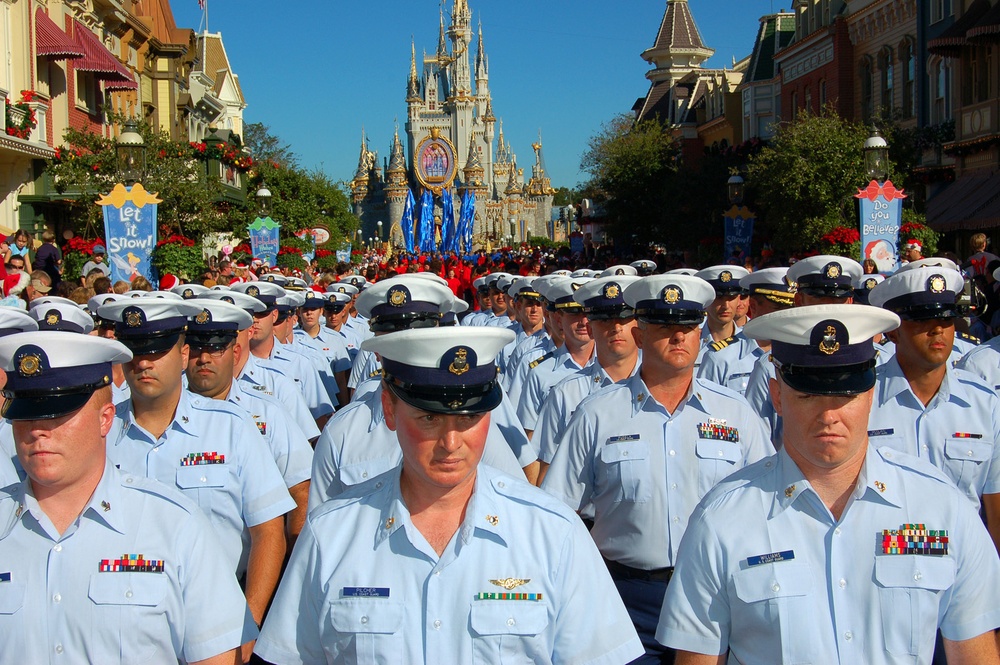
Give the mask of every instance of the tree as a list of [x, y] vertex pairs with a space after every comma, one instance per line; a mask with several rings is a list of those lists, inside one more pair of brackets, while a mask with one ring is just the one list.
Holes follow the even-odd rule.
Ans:
[[255, 160], [271, 162], [285, 168], [297, 168], [298, 161], [290, 146], [271, 133], [270, 127], [262, 123], [249, 123], [244, 125], [244, 144], [248, 149]]
[[[782, 125], [770, 144], [751, 158], [747, 174], [747, 188], [774, 247], [789, 253], [815, 249], [821, 244], [821, 238], [839, 226], [854, 228], [858, 225], [854, 196], [858, 189], [866, 184], [863, 154], [863, 145], [870, 132], [868, 127], [842, 119], [830, 110], [820, 115], [802, 115], [797, 121]], [[890, 159], [890, 179], [896, 178], [899, 171]]]
[[281, 224], [283, 235], [291, 235], [298, 231], [321, 224], [328, 227], [334, 240], [349, 236], [357, 226], [357, 219], [351, 214], [349, 199], [344, 189], [319, 170], [308, 172], [296, 167], [285, 168], [266, 161], [257, 163], [256, 180], [251, 182], [251, 190], [257, 187], [263, 181], [272, 193], [271, 217]]

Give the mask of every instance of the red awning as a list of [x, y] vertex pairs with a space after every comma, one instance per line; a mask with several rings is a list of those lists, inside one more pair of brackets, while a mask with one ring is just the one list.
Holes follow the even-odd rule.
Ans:
[[129, 70], [121, 64], [90, 30], [78, 22], [74, 20], [74, 34], [75, 42], [84, 50], [84, 57], [74, 62], [74, 68], [79, 71], [86, 71], [93, 72], [97, 78], [104, 80], [106, 89], [136, 89], [138, 86]]
[[927, 202], [927, 222], [930, 227], [940, 232], [959, 230], [976, 230], [996, 227], [1000, 227], [1000, 172], [980, 175], [972, 175], [961, 177]]
[[1000, 41], [1000, 3], [998, 3], [977, 22], [974, 27], [968, 31], [967, 36], [970, 41], [977, 42], [990, 42], [995, 43]]
[[990, 0], [975, 0], [968, 8], [963, 15], [937, 37], [928, 41], [927, 45], [930, 52], [947, 57], [959, 57], [962, 48], [969, 45], [967, 34], [991, 8]]
[[83, 49], [54, 23], [41, 8], [37, 8], [35, 13], [36, 55], [56, 59], [81, 58], [85, 55]]

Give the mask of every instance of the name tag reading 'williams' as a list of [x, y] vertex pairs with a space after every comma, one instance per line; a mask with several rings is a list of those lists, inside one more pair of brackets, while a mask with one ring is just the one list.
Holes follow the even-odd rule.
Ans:
[[795, 558], [794, 552], [792, 549], [787, 551], [777, 552], [749, 557], [747, 559], [747, 565], [751, 567], [764, 564], [792, 560]]

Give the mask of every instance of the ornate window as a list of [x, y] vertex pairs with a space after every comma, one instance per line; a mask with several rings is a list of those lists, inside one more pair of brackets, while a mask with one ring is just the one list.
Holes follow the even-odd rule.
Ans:
[[904, 118], [914, 118], [916, 105], [915, 92], [915, 68], [914, 41], [908, 37], [899, 45], [899, 68], [902, 78], [902, 114]]
[[865, 56], [860, 63], [858, 75], [859, 79], [860, 91], [861, 116], [863, 121], [867, 122], [871, 120], [874, 114], [873, 81], [873, 64], [870, 56]]
[[892, 50], [887, 46], [880, 51], [878, 58], [878, 64], [880, 75], [880, 100], [881, 108], [884, 113], [890, 113], [894, 107], [894, 67]]

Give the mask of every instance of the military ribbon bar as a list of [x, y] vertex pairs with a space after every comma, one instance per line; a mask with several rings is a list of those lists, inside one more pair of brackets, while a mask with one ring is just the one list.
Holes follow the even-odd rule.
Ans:
[[201, 453], [190, 453], [185, 457], [181, 458], [180, 462], [181, 466], [191, 466], [211, 464], [225, 464], [225, 454], [220, 455], [216, 452], [203, 452]]
[[528, 601], [539, 601], [543, 600], [543, 593], [515, 593], [493, 592], [484, 592], [476, 594], [476, 600], [505, 600]]
[[882, 530], [882, 554], [907, 554], [941, 556], [947, 555], [949, 539], [947, 530], [927, 530], [924, 524], [903, 524], [899, 530]]
[[698, 430], [699, 438], [714, 440], [720, 440], [732, 442], [739, 442], [738, 428], [714, 423], [709, 423], [702, 423], [698, 424]]
[[164, 572], [164, 560], [147, 559], [141, 554], [123, 554], [119, 559], [101, 559], [99, 566], [99, 572], [142, 572], [157, 573]]

